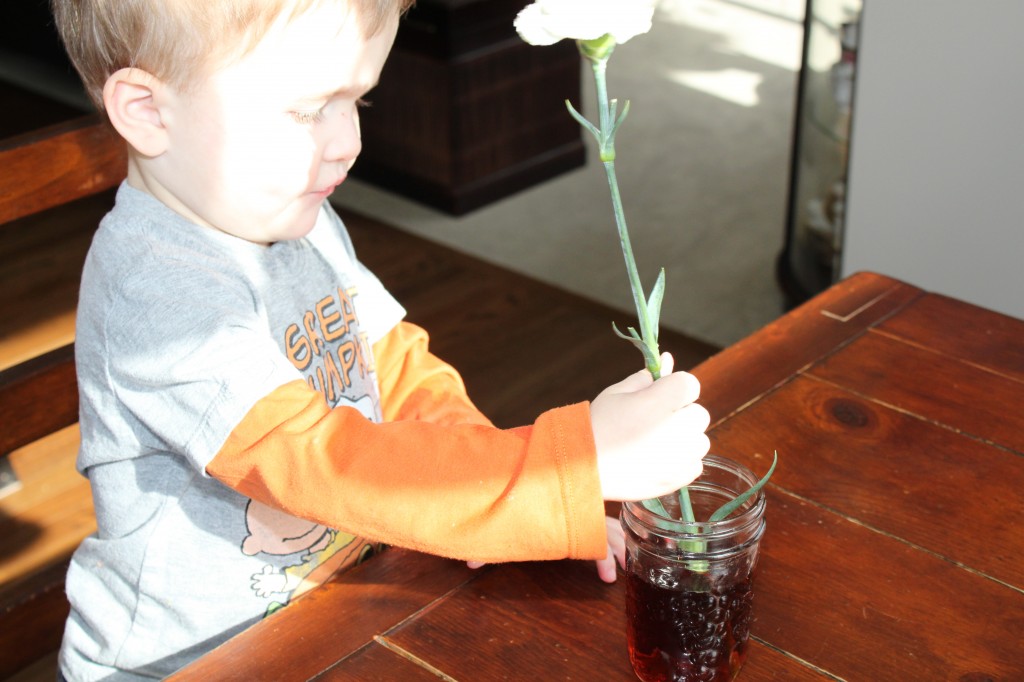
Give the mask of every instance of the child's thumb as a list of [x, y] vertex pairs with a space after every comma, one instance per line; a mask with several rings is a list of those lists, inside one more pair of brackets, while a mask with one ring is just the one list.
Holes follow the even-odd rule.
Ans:
[[678, 372], [663, 377], [651, 386], [648, 395], [659, 403], [672, 411], [678, 410], [691, 404], [697, 400], [700, 394], [700, 384], [698, 379], [691, 374], [684, 372]]
[[668, 352], [663, 352], [660, 357], [660, 376], [666, 376], [672, 373], [674, 369], [674, 357]]
[[637, 392], [651, 386], [653, 379], [651, 374], [648, 370], [643, 369], [604, 389], [600, 395], [605, 395]]

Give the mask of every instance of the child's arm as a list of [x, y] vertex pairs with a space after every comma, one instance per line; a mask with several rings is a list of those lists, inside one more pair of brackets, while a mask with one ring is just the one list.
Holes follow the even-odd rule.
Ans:
[[418, 326], [402, 321], [373, 346], [373, 350], [384, 421], [419, 420], [442, 424], [472, 423], [490, 425], [491, 421], [475, 407], [469, 398], [462, 380], [457, 371], [428, 351], [428, 333]]
[[[407, 322], [402, 322], [373, 347], [385, 421], [408, 419], [420, 419], [437, 423], [491, 423], [471, 402], [458, 372], [428, 351], [429, 336], [425, 330]], [[607, 556], [596, 561], [598, 576], [606, 582], [614, 582], [616, 578], [616, 561], [624, 563], [624, 540], [622, 530], [617, 519], [606, 518], [606, 529], [608, 540]], [[471, 561], [469, 566], [475, 568], [485, 564]]]
[[690, 375], [674, 374], [653, 383], [649, 374], [642, 371], [603, 391], [591, 406], [584, 403], [545, 412], [533, 426], [504, 430], [477, 424], [439, 425], [414, 420], [373, 424], [352, 408], [329, 409], [319, 394], [300, 380], [285, 384], [260, 400], [237, 426], [207, 468], [209, 473], [240, 493], [293, 514], [385, 542], [449, 556], [485, 561], [557, 558], [604, 558], [608, 552], [602, 499], [641, 499], [668, 492], [688, 483], [700, 470], [700, 460], [707, 451], [707, 412], [692, 403], [698, 387]]
[[284, 511], [376, 540], [447, 556], [492, 561], [556, 558], [602, 558], [606, 553], [604, 516], [587, 403], [547, 411], [534, 425], [505, 431], [479, 424], [440, 425], [419, 421], [403, 421], [375, 424], [350, 407], [330, 409], [319, 394], [302, 381], [292, 381], [257, 402], [207, 466], [207, 472], [238, 492]]
[[[624, 532], [618, 519], [606, 516], [605, 521], [607, 536], [607, 552], [605, 557], [595, 561], [598, 575], [602, 581], [609, 583], [615, 582], [617, 578], [616, 564], [625, 568], [625, 543]], [[484, 566], [486, 562], [472, 560], [467, 562], [468, 567], [474, 569]]]

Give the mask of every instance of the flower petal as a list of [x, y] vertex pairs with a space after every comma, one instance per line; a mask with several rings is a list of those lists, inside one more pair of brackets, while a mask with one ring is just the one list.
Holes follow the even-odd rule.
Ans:
[[650, 30], [656, 0], [538, 0], [520, 12], [515, 21], [515, 28], [526, 42], [536, 45], [548, 45], [564, 38], [579, 40], [593, 40], [610, 33], [619, 44]]
[[529, 44], [539, 46], [555, 44], [566, 36], [556, 35], [547, 30], [545, 26], [543, 12], [538, 2], [521, 9], [514, 22], [514, 26], [522, 39]]

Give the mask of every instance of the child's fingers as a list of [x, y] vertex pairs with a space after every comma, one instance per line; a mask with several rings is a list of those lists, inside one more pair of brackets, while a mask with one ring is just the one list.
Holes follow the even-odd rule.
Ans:
[[601, 392], [604, 395], [610, 394], [631, 393], [639, 391], [649, 387], [654, 382], [650, 373], [645, 368], [608, 387]]
[[618, 519], [606, 516], [607, 553], [604, 559], [595, 562], [600, 579], [607, 583], [614, 583], [617, 577], [616, 564], [624, 568], [625, 562], [625, 544], [624, 533]]
[[618, 518], [606, 516], [606, 532], [608, 540], [609, 553], [615, 558], [620, 567], [625, 568], [625, 542], [624, 531]]
[[710, 424], [710, 414], [704, 407], [696, 403], [691, 403], [674, 412], [672, 416], [676, 426], [691, 432], [705, 432]]
[[609, 546], [607, 556], [603, 559], [595, 561], [599, 578], [604, 582], [609, 583], [614, 583], [617, 578], [616, 561], [611, 547]]
[[667, 375], [652, 384], [647, 392], [651, 399], [656, 401], [673, 411], [681, 409], [695, 402], [700, 394], [700, 384], [696, 377], [686, 372], [679, 372]]
[[698, 433], [690, 436], [679, 444], [681, 448], [696, 456], [676, 458], [675, 467], [676, 480], [661, 494], [667, 494], [691, 483], [703, 472], [703, 458], [710, 449], [710, 440], [704, 433]]
[[665, 352], [660, 355], [661, 365], [661, 376], [666, 376], [672, 373], [674, 368], [674, 358], [669, 352]]

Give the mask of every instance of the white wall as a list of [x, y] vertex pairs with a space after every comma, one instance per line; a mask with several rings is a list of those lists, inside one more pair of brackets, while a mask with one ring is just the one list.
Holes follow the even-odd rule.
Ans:
[[842, 275], [869, 269], [1024, 319], [1024, 36], [1024, 0], [866, 0], [860, 35]]

